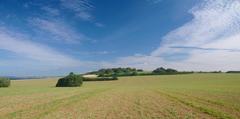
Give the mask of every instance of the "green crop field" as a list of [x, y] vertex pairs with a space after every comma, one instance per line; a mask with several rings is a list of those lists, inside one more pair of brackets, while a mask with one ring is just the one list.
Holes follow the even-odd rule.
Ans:
[[115, 119], [157, 119], [161, 118], [178, 119], [212, 118], [231, 119], [235, 119], [240, 118], [240, 74], [189, 74], [187, 75], [143, 76], [135, 77], [122, 77], [115, 81], [89, 82], [84, 82], [83, 87], [71, 88], [58, 88], [54, 87], [57, 81], [56, 79], [32, 80], [22, 80], [12, 81], [10, 88], [0, 88], [0, 118], [5, 119], [11, 118], [26, 119], [36, 119], [40, 118], [47, 119]]

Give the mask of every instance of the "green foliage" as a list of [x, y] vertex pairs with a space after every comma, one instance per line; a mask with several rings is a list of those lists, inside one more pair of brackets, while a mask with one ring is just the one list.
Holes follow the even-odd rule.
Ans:
[[165, 70], [167, 71], [165, 72], [174, 73], [178, 72], [178, 71], [174, 69], [169, 68]]
[[78, 87], [82, 85], [83, 81], [83, 77], [79, 75], [75, 75], [75, 74], [71, 72], [69, 75], [63, 78], [59, 79], [56, 85], [56, 87]]
[[116, 68], [100, 69], [100, 70], [87, 73], [85, 74], [95, 74], [99, 76], [97, 77], [110, 77], [117, 76], [115, 77], [128, 76], [139, 76], [156, 75], [167, 75], [184, 74], [190, 74], [195, 72], [178, 72], [177, 70], [169, 68], [166, 69], [162, 67], [161, 67], [159, 68], [158, 68], [151, 72], [143, 72], [145, 71], [141, 69], [129, 68]]
[[[129, 68], [129, 67], [127, 68], [115, 68], [101, 69], [97, 71], [86, 73], [89, 74], [96, 74], [100, 77], [106, 77], [121, 76], [133, 76], [137, 75], [137, 71], [138, 73], [137, 69], [133, 68]], [[139, 68], [138, 70], [140, 70]], [[143, 71], [142, 69], [141, 71]]]
[[119, 79], [115, 76], [111, 77], [102, 77], [92, 78], [88, 78], [84, 77], [83, 80], [84, 81], [108, 81], [117, 80]]
[[228, 73], [240, 73], [240, 71], [227, 71], [229, 72], [225, 72]]
[[162, 67], [158, 68], [153, 71], [153, 73], [158, 74], [174, 74], [178, 72], [177, 70], [173, 69], [170, 68], [166, 69]]
[[156, 69], [152, 72], [155, 73], [165, 73], [166, 71], [166, 69], [162, 67]]
[[[199, 72], [194, 72], [197, 73], [222, 73], [222, 71], [197, 71]], [[230, 70], [230, 72], [231, 72], [231, 71]]]
[[0, 78], [0, 87], [9, 87], [11, 82], [10, 79], [6, 78]]

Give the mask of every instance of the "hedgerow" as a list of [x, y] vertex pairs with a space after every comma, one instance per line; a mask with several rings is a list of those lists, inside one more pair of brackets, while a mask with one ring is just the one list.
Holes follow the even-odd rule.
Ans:
[[63, 78], [60, 78], [57, 83], [56, 86], [57, 87], [78, 87], [82, 85], [83, 81], [83, 77], [79, 75], [75, 75], [74, 73], [70, 73], [69, 75]]
[[11, 82], [10, 79], [6, 78], [0, 78], [0, 87], [9, 87]]

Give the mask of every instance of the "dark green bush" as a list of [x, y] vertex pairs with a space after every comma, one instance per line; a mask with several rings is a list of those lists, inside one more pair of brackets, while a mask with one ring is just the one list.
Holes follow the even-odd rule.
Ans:
[[240, 73], [240, 71], [228, 71], [225, 73]]
[[[130, 67], [126, 68], [114, 68], [100, 69], [100, 70], [87, 73], [85, 74], [95, 74], [99, 76], [100, 77], [106, 77], [121, 76], [133, 76], [137, 75], [137, 71], [138, 73], [137, 69], [133, 68], [129, 68]], [[138, 69], [141, 73], [142, 71], [144, 70]]]
[[115, 76], [111, 77], [102, 77], [92, 78], [88, 78], [84, 77], [83, 80], [84, 81], [106, 81], [117, 80], [119, 79]]
[[153, 73], [166, 73], [166, 69], [162, 67], [158, 68], [154, 70], [153, 69]]
[[176, 74], [179, 72], [177, 70], [173, 69], [170, 68], [166, 69], [162, 67], [158, 68], [153, 71], [153, 73], [158, 74]]
[[9, 87], [10, 85], [10, 79], [6, 78], [0, 78], [0, 87]]
[[82, 85], [83, 81], [83, 77], [79, 75], [75, 75], [74, 73], [70, 73], [69, 75], [63, 78], [59, 79], [56, 85], [56, 87], [78, 87]]

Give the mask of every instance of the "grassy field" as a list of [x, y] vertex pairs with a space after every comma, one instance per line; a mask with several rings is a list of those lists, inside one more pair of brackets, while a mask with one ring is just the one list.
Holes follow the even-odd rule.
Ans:
[[175, 119], [216, 118], [229, 119], [240, 118], [240, 74], [190, 74], [188, 75], [178, 75], [156, 76], [126, 77], [122, 77], [116, 81], [94, 82], [84, 82], [83, 87], [73, 88], [58, 88], [54, 87], [56, 83], [57, 79], [33, 80], [24, 80], [12, 81], [11, 87], [7, 88], [0, 88], [0, 118], [5, 119], [11, 118], [36, 119], [40, 118], [47, 119], [119, 119], [155, 119], [164, 118]]

